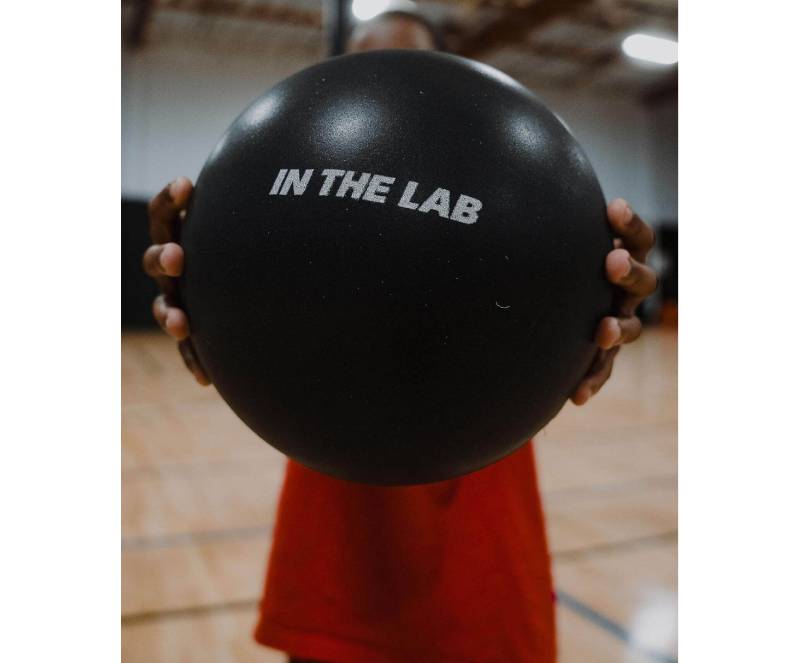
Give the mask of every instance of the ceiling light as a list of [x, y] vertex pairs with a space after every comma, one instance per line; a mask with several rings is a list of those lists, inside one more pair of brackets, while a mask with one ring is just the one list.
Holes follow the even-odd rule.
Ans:
[[638, 33], [629, 36], [623, 41], [622, 46], [623, 51], [629, 56], [638, 59], [665, 65], [670, 65], [678, 62], [678, 42], [671, 39], [662, 38], [644, 34]]
[[356, 19], [363, 21], [371, 19], [387, 9], [389, 5], [389, 0], [353, 0], [352, 7], [352, 13]]

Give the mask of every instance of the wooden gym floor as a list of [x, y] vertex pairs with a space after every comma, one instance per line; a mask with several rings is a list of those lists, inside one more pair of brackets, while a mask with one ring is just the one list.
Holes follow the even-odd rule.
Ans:
[[[122, 642], [124, 663], [171, 663], [284, 662], [284, 654], [255, 645], [250, 636], [260, 592], [284, 462], [283, 457], [258, 439], [232, 413], [213, 390], [198, 387], [184, 369], [173, 343], [158, 332], [135, 332], [122, 336], [123, 441]], [[561, 663], [665, 663], [677, 660], [677, 338], [673, 330], [648, 329], [641, 340], [620, 354], [612, 381], [583, 409], [568, 404], [554, 422], [537, 437], [537, 452], [559, 599], [559, 642]]]

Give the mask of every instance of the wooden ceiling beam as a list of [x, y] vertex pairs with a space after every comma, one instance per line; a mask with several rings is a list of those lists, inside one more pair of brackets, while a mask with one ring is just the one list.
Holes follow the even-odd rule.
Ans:
[[128, 24], [126, 32], [126, 45], [133, 50], [143, 45], [145, 37], [147, 25], [152, 14], [154, 4], [154, 0], [136, 0], [132, 13], [132, 17]]
[[640, 98], [643, 104], [647, 106], [655, 106], [669, 99], [677, 98], [679, 87], [679, 79], [677, 67], [676, 69], [663, 76], [659, 82], [647, 88]]
[[282, 23], [319, 29], [323, 28], [321, 10], [310, 10], [284, 5], [245, 3], [235, 0], [161, 0], [158, 4], [158, 9], [179, 11], [208, 16], [232, 18], [274, 23]]
[[508, 8], [498, 19], [487, 22], [461, 35], [452, 45], [455, 52], [466, 57], [478, 58], [507, 45], [520, 45], [531, 31], [558, 17], [568, 15], [581, 8], [591, 4], [591, 0], [540, 0], [523, 9]]

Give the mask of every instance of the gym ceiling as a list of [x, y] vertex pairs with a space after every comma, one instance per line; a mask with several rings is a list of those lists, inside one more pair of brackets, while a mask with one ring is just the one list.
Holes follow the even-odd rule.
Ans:
[[[623, 39], [634, 32], [676, 38], [678, 26], [678, 0], [418, 0], [417, 6], [441, 30], [449, 51], [491, 64], [531, 87], [583, 91], [616, 96], [635, 96], [648, 103], [677, 93], [677, 68], [652, 65], [626, 56], [621, 49]], [[318, 0], [123, 0], [123, 43], [128, 50], [189, 45], [224, 56], [243, 55], [290, 58], [305, 62], [325, 57], [329, 48], [329, 3]]]

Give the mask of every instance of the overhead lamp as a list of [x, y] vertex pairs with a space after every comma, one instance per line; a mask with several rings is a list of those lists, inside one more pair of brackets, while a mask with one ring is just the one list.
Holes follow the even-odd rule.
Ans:
[[389, 6], [391, 0], [353, 0], [351, 10], [354, 17], [358, 20], [365, 21], [370, 19], [385, 11]]
[[639, 33], [628, 36], [622, 43], [622, 50], [630, 57], [654, 63], [665, 65], [671, 65], [678, 62], [678, 44], [675, 40]]

